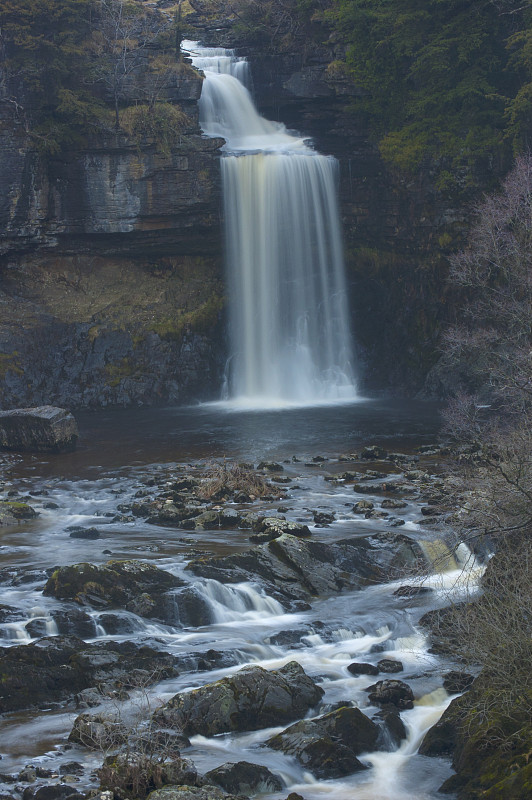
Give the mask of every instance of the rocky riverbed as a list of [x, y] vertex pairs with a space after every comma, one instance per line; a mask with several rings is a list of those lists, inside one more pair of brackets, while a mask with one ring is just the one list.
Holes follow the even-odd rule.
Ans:
[[451, 772], [447, 761], [415, 754], [426, 732], [462, 687], [444, 680], [455, 664], [432, 653], [419, 617], [456, 595], [463, 549], [452, 552], [452, 537], [445, 520], [458, 486], [442, 472], [447, 450], [429, 443], [397, 452], [380, 444], [334, 454], [327, 450], [251, 461], [196, 459], [93, 471], [90, 478], [35, 477], [13, 457], [2, 488], [0, 632], [1, 793], [3, 800], [94, 795], [130, 799], [157, 792], [152, 799], [241, 797], [296, 798], [431, 798]]

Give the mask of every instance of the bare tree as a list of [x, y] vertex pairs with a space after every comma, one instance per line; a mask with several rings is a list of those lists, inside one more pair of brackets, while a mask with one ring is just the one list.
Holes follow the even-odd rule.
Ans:
[[147, 49], [153, 46], [162, 33], [172, 25], [171, 21], [155, 9], [147, 8], [131, 0], [99, 0], [100, 13], [93, 39], [95, 54], [98, 60], [98, 65], [95, 70], [94, 79], [104, 84], [112, 96], [115, 114], [115, 128], [120, 128], [120, 106], [124, 98], [127, 85], [131, 76], [139, 67], [141, 60], [147, 56]]

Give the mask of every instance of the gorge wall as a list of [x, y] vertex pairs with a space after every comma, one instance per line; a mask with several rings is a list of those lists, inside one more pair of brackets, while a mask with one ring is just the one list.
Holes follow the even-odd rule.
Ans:
[[13, 123], [10, 107], [3, 104], [0, 134], [0, 174], [6, 190], [0, 204], [0, 406], [5, 407], [51, 403], [74, 407], [185, 402], [200, 397], [217, 397], [225, 358], [223, 327], [223, 280], [221, 260], [219, 148], [223, 140], [202, 138], [197, 121], [197, 104], [202, 84], [201, 76], [188, 69], [166, 94], [189, 115], [190, 125], [169, 152], [148, 139], [140, 143], [121, 133], [92, 133], [85, 146], [56, 156], [40, 155], [25, 132]]

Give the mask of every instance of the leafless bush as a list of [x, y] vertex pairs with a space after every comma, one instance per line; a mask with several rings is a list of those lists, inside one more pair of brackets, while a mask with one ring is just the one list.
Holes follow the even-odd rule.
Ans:
[[203, 498], [208, 500], [225, 495], [231, 495], [238, 492], [242, 492], [251, 498], [261, 497], [272, 493], [272, 488], [268, 482], [250, 466], [245, 464], [228, 462], [224, 460], [223, 462], [213, 462], [207, 469], [197, 493]]

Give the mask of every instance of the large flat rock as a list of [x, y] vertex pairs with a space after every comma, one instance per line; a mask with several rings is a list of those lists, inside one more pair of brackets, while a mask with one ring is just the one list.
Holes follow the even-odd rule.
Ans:
[[42, 406], [34, 408], [24, 408], [5, 411], [0, 411], [0, 448], [9, 450], [35, 452], [69, 452], [75, 449], [78, 437], [78, 431], [77, 424], [72, 414], [65, 409], [53, 406]]

